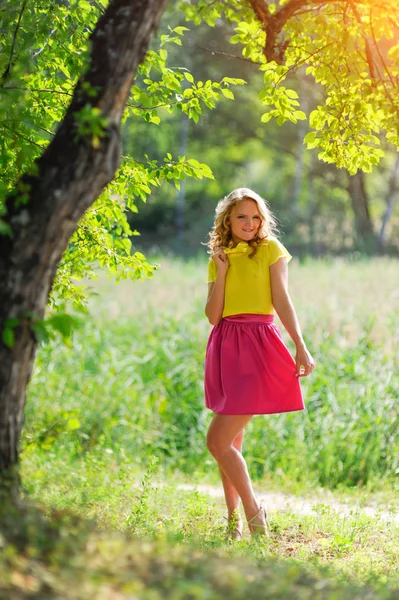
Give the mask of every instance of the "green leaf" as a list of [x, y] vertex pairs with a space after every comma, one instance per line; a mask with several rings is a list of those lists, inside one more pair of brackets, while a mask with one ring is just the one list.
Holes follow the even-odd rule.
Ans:
[[11, 348], [14, 346], [15, 340], [13, 329], [7, 327], [3, 330], [2, 335], [2, 339], [4, 343], [7, 347]]
[[273, 116], [273, 113], [271, 112], [266, 112], [268, 113], [264, 113], [261, 117], [261, 121], [265, 123], [269, 122]]
[[76, 317], [67, 313], [59, 312], [44, 321], [45, 326], [49, 330], [54, 329], [52, 330], [56, 331], [61, 334], [65, 341], [67, 339], [72, 335], [73, 329], [81, 325], [81, 321]]
[[300, 110], [296, 110], [298, 111], [294, 111], [293, 116], [298, 120], [306, 120], [307, 118], [306, 114], [302, 111]]
[[298, 97], [298, 95], [296, 91], [291, 89], [286, 89], [285, 92], [286, 96], [292, 99], [297, 99]]
[[92, 9], [92, 7], [90, 3], [86, 0], [79, 0], [79, 4], [78, 5], [81, 10], [82, 8], [84, 12], [90, 12]]
[[319, 145], [320, 141], [317, 137], [317, 136], [316, 132], [312, 131], [310, 131], [305, 135], [304, 140], [304, 144], [306, 144], [309, 150], [310, 149], [314, 148]]
[[7, 235], [12, 238], [13, 234], [10, 225], [1, 219], [0, 220], [0, 235]]
[[13, 329], [20, 324], [20, 319], [16, 318], [8, 318], [7, 320], [6, 318], [5, 324], [6, 328], [10, 328]]
[[232, 91], [230, 89], [226, 88], [222, 88], [221, 91], [222, 94], [227, 98], [234, 100], [234, 95]]
[[178, 26], [171, 30], [179, 35], [183, 35], [185, 31], [189, 31], [189, 28], [188, 28], [184, 26]]

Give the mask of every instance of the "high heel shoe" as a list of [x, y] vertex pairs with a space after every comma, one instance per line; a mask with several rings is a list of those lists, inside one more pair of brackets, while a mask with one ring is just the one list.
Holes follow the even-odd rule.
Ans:
[[[258, 511], [252, 518], [247, 521], [249, 529], [251, 536], [258, 535], [263, 535], [269, 538], [269, 534], [267, 524], [267, 515], [266, 510], [262, 502], [260, 502], [260, 507]], [[259, 518], [263, 511], [265, 523], [257, 523], [253, 521]]]

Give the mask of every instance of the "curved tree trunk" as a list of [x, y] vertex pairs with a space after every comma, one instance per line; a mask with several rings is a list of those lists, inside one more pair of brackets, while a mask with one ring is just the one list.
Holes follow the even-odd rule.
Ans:
[[[36, 342], [31, 325], [34, 318], [42, 319], [58, 263], [80, 218], [114, 176], [120, 158], [119, 133], [121, 116], [135, 73], [147, 50], [153, 32], [157, 25], [166, 0], [113, 0], [99, 20], [91, 38], [90, 66], [77, 84], [71, 104], [54, 138], [38, 161], [35, 173], [23, 177], [6, 203], [7, 213], [4, 219], [10, 227], [12, 235], [0, 237], [0, 333], [7, 329], [14, 332], [14, 344], [5, 336], [6, 345], [0, 338], [0, 486], [15, 499], [18, 494], [18, 452], [21, 429], [23, 424], [26, 390], [32, 369], [36, 346]], [[86, 104], [99, 109], [108, 122], [98, 148], [94, 148], [90, 137], [77, 137], [76, 116]], [[94, 98], [87, 93], [88, 85], [97, 92]]]

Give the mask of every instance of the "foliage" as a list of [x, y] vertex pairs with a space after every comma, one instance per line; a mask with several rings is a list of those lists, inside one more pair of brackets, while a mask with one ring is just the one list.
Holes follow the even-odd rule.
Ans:
[[[258, 97], [264, 93], [264, 74], [257, 65], [240, 55], [237, 46], [231, 46], [229, 40], [235, 32], [223, 16], [212, 29], [206, 23], [194, 24], [183, 36], [183, 50], [177, 46], [169, 50], [170, 62], [190, 70], [196, 79], [210, 78], [218, 80], [226, 74], [246, 80], [248, 84], [235, 89], [235, 102], [221, 102], [216, 111], [204, 113], [198, 124], [186, 123], [179, 113], [172, 113], [163, 119], [161, 128], [147, 128], [146, 123], [128, 119], [124, 131], [124, 144], [129, 154], [136, 156], [145, 153], [177, 152], [185, 142], [189, 152], [208, 164], [215, 176], [215, 180], [188, 181], [180, 195], [164, 186], [154, 191], [149, 202], [131, 220], [143, 235], [135, 243], [143, 250], [160, 244], [186, 255], [196, 253], [201, 241], [205, 240], [212, 223], [212, 217], [217, 200], [235, 187], [246, 185], [255, 189], [268, 200], [279, 219], [291, 245], [304, 253], [322, 254], [327, 252], [346, 253], [363, 246], [355, 233], [352, 195], [347, 172], [317, 160], [318, 147], [305, 151], [303, 140], [309, 130], [309, 120], [294, 123], [288, 119], [281, 127], [273, 117], [265, 126], [261, 121], [266, 106]], [[380, 132], [380, 137], [386, 156], [365, 180], [372, 225], [377, 233], [386, 209], [395, 154]], [[299, 65], [298, 69], [290, 69], [283, 83], [290, 95], [297, 95], [303, 111], [308, 115], [324, 103], [323, 88]], [[391, 243], [385, 250], [395, 252], [397, 220], [397, 207], [392, 216], [392, 225], [387, 232]], [[179, 13], [174, 12], [163, 19], [164, 25], [178, 22]], [[177, 224], [182, 212], [185, 226], [179, 230]], [[397, 184], [391, 194], [397, 195]]]
[[[311, 131], [305, 141], [309, 148], [319, 147], [319, 159], [346, 168], [352, 174], [359, 169], [370, 172], [384, 154], [378, 132], [385, 131], [387, 140], [399, 149], [398, 102], [399, 49], [396, 22], [388, 16], [396, 11], [396, 0], [385, 0], [376, 4], [371, 0], [356, 2], [331, 2], [324, 4], [310, 0], [299, 2], [286, 2], [281, 6], [275, 2], [233, 2], [199, 0], [195, 4], [184, 2], [180, 5], [188, 18], [197, 24], [203, 20], [213, 26], [218, 18], [223, 18], [233, 26], [234, 32], [230, 42], [242, 44], [242, 56], [257, 64], [264, 73], [264, 87], [258, 94], [268, 109], [263, 118], [265, 122], [275, 116], [280, 124], [288, 120], [295, 121], [306, 117], [298, 108], [297, 93], [284, 85], [287, 75], [302, 66], [325, 91], [325, 99], [309, 116]], [[271, 60], [267, 47], [268, 42], [274, 45], [275, 60]], [[256, 8], [257, 4], [264, 4], [262, 18]], [[281, 37], [274, 39], [273, 25]]]
[[[250, 3], [199, 0], [195, 3], [181, 3], [180, 10], [198, 26], [202, 21], [213, 27], [223, 19], [231, 29], [230, 42], [241, 45], [244, 58], [259, 68], [264, 77], [258, 95], [267, 110], [261, 120], [276, 119], [278, 123], [296, 122], [308, 116], [300, 109], [302, 100], [289, 84], [288, 76], [303, 67], [325, 91], [325, 98], [308, 117], [312, 130], [306, 138], [307, 146], [320, 148], [320, 158], [354, 172], [359, 168], [368, 171], [382, 157], [381, 138], [376, 135], [385, 130], [388, 142], [398, 145], [396, 76], [399, 56], [394, 25], [387, 15], [392, 14], [393, 0], [385, 0], [374, 7], [368, 0], [358, 4], [334, 2], [323, 5], [311, 1], [299, 3], [301, 10], [290, 15], [283, 24], [284, 44], [277, 38], [275, 47], [285, 46], [280, 61], [266, 59], [264, 50], [267, 36]], [[21, 175], [34, 167], [34, 161], [54, 134], [67, 106], [78, 77], [86, 65], [89, 34], [103, 9], [103, 3], [81, 0], [72, 4], [61, 4], [51, 0], [43, 0], [39, 3], [11, 3], [1, 12], [0, 97], [1, 162], [4, 171], [0, 191], [0, 202], [17, 183]], [[157, 187], [171, 181], [178, 188], [182, 179], [212, 177], [210, 169], [200, 162], [177, 154], [175, 159], [167, 149], [164, 157], [126, 156], [115, 180], [87, 213], [73, 237], [59, 268], [51, 301], [52, 308], [63, 307], [64, 300], [72, 299], [77, 307], [85, 303], [84, 288], [76, 283], [77, 279], [95, 277], [94, 265], [100, 264], [111, 273], [121, 278], [150, 276], [153, 270], [140, 253], [132, 252], [130, 237], [137, 232], [128, 223], [126, 210], [137, 212], [136, 198], [145, 201]], [[214, 109], [221, 99], [234, 99], [231, 87], [244, 84], [244, 78], [225, 76], [215, 81], [208, 77], [196, 80], [189, 66], [169, 66], [170, 47], [181, 47], [183, 37], [190, 32], [185, 26], [179, 25], [163, 31], [141, 66], [123, 119], [144, 121], [148, 127], [156, 127], [167, 119], [168, 114], [183, 113], [196, 124], [204, 109]], [[91, 135], [93, 145], [97, 143], [102, 130], [101, 115], [85, 106], [78, 118], [81, 135]], [[269, 7], [271, 17], [278, 13], [277, 4], [270, 2]]]
[[[2, 25], [0, 71], [3, 75], [0, 91], [0, 123], [2, 142], [0, 161], [5, 168], [0, 195], [0, 203], [14, 187], [22, 174], [32, 168], [34, 159], [41, 153], [54, 133], [64, 113], [76, 82], [86, 63], [88, 36], [102, 10], [102, 4], [79, 1], [72, 6], [59, 4], [51, 0], [45, 0], [39, 4], [12, 5], [2, 12]], [[125, 157], [115, 180], [85, 215], [73, 237], [60, 265], [51, 300], [52, 308], [63, 306], [65, 301], [71, 298], [76, 306], [81, 307], [85, 301], [83, 287], [76, 284], [76, 279], [95, 277], [94, 267], [98, 264], [119, 277], [132, 276], [136, 278], [151, 275], [153, 269], [139, 252], [131, 253], [131, 236], [135, 234], [128, 223], [126, 209], [137, 212], [136, 199], [146, 200], [153, 187], [172, 181], [177, 188], [186, 177], [212, 177], [211, 169], [192, 158], [177, 156], [174, 160], [169, 151], [163, 160], [157, 161], [146, 155], [141, 161]], [[234, 98], [230, 87], [244, 82], [233, 78], [224, 78], [220, 81], [195, 81], [189, 71], [167, 67], [167, 44], [180, 44], [185, 27], [178, 27], [161, 36], [156, 51], [150, 50], [140, 68], [137, 82], [132, 88], [130, 101], [124, 117], [134, 116], [151, 124], [160, 124], [159, 109], [181, 111], [196, 122], [205, 107], [214, 108], [221, 97]], [[104, 125], [103, 119], [98, 109], [85, 106], [77, 117], [79, 135], [91, 135], [93, 146], [97, 144]], [[32, 44], [36, 49], [32, 55]]]

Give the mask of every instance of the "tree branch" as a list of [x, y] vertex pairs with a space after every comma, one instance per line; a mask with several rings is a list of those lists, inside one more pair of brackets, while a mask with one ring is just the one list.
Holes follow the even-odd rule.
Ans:
[[313, 6], [318, 7], [324, 4], [333, 3], [347, 3], [348, 0], [291, 0], [280, 8], [275, 14], [271, 14], [268, 4], [265, 0], [248, 0], [248, 1], [259, 21], [263, 24], [263, 28], [266, 34], [266, 44], [263, 53], [268, 63], [274, 61], [278, 64], [284, 64], [285, 53], [289, 44], [287, 41], [279, 42], [278, 37], [288, 20], [299, 13], [300, 10], [307, 6]]
[[3, 127], [9, 131], [10, 131], [12, 135], [18, 137], [31, 144], [36, 146], [41, 150], [45, 149], [44, 148], [44, 147], [33, 140], [25, 136], [18, 131], [6, 125], [4, 121], [3, 121], [1, 125]]
[[9, 59], [7, 66], [1, 78], [1, 85], [3, 88], [10, 74], [15, 47], [16, 41], [22, 18], [24, 12], [27, 4], [27, 0], [24, 0], [18, 18], [16, 26], [14, 31]]
[[363, 35], [362, 35], [365, 45], [365, 50], [366, 58], [369, 68], [370, 77], [374, 80], [376, 79], [375, 67], [374, 62], [373, 55], [369, 41], [363, 29], [362, 21], [359, 13], [355, 4], [353, 0], [348, 0], [350, 6], [357, 21], [359, 25], [362, 30]]
[[4, 91], [13, 90], [35, 93], [52, 93], [62, 95], [66, 95], [71, 97], [74, 95], [70, 92], [61, 91], [55, 90], [46, 89], [28, 88], [23, 88], [11, 86], [6, 86], [8, 87], [0, 88], [0, 93]]
[[372, 13], [372, 6], [370, 9], [370, 26], [373, 40], [374, 46], [377, 52], [384, 70], [387, 74], [392, 85], [393, 86], [395, 86], [395, 83], [386, 63], [386, 62], [381, 52], [378, 44], [376, 39], [373, 22]]
[[254, 65], [258, 65], [260, 64], [250, 59], [240, 56], [231, 54], [226, 52], [213, 49], [197, 45], [198, 44], [190, 44], [193, 48], [198, 49], [200, 49], [210, 53], [213, 54], [221, 55], [229, 59], [234, 59], [246, 62]]
[[258, 19], [265, 27], [266, 30], [272, 18], [267, 2], [264, 0], [249, 0], [249, 4], [250, 4]]

